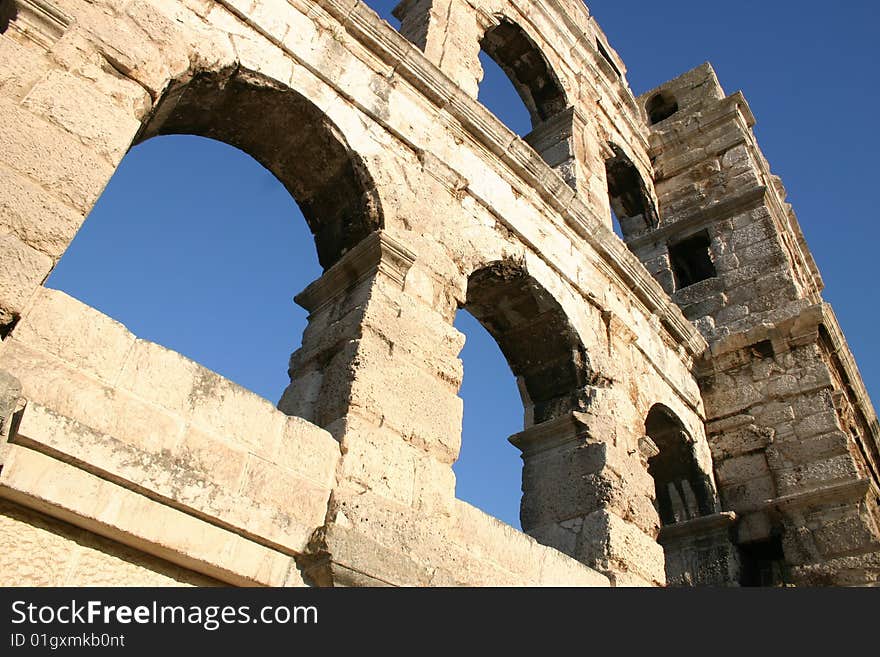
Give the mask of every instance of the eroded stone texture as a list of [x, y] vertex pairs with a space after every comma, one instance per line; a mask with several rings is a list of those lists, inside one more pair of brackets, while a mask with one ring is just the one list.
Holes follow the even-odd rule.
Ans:
[[[832, 311], [821, 299], [822, 282], [779, 178], [772, 175], [750, 129], [756, 122], [741, 94], [725, 95], [711, 67], [706, 64], [645, 95], [661, 214], [660, 227], [629, 237], [628, 242], [711, 344], [696, 370], [706, 408], [708, 436], [723, 508], [738, 515], [734, 541], [740, 546], [741, 578], [751, 583], [864, 584], [880, 581], [875, 564], [880, 537], [878, 424], [874, 410]], [[832, 566], [845, 553], [852, 563], [845, 567]]]
[[[877, 420], [835, 319], [820, 297], [821, 282], [778, 179], [771, 175], [749, 128], [754, 122], [741, 95], [726, 97], [709, 66], [700, 68], [637, 100], [627, 86], [624, 66], [580, 0], [407, 0], [398, 7], [401, 35], [355, 0], [139, 0], [122, 4], [105, 0], [13, 0], [17, 12], [0, 14], [0, 372], [2, 533], [4, 559], [10, 584], [222, 583], [267, 586], [452, 585], [656, 586], [754, 583], [863, 584], [878, 580]], [[303, 208], [325, 272], [296, 298], [311, 313], [301, 347], [289, 360], [290, 385], [276, 407], [178, 354], [139, 339], [112, 319], [42, 285], [131, 143], [174, 132], [212, 137], [243, 149], [273, 172]], [[497, 340], [520, 384], [524, 430], [510, 439], [523, 453], [522, 534], [456, 499], [453, 467], [461, 448], [462, 335], [452, 325], [458, 308], [468, 309]], [[533, 117], [533, 132], [520, 140], [476, 101], [482, 48], [507, 72]], [[613, 236], [612, 210], [626, 241]]]

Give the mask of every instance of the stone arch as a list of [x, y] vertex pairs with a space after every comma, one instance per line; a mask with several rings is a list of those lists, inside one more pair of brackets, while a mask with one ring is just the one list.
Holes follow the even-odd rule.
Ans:
[[655, 483], [657, 510], [663, 526], [683, 522], [714, 513], [716, 509], [714, 489], [709, 475], [701, 470], [698, 464], [694, 447], [695, 443], [678, 416], [668, 407], [662, 404], [655, 404], [650, 410], [645, 421], [645, 430], [649, 443], [648, 471]]
[[534, 128], [559, 114], [570, 105], [563, 85], [539, 47], [523, 28], [513, 21], [503, 16], [496, 16], [496, 23], [487, 30], [480, 42], [481, 48], [505, 71], [528, 109]]
[[608, 147], [610, 154], [605, 160], [606, 178], [610, 205], [620, 224], [620, 228], [624, 238], [643, 232], [648, 229], [657, 227], [659, 220], [658, 212], [644, 178], [637, 167], [621, 148], [610, 141]]
[[0, 34], [5, 33], [12, 21], [16, 18], [18, 11], [16, 3], [12, 0], [0, 0]]
[[320, 264], [326, 270], [366, 237], [383, 227], [379, 197], [372, 179], [363, 161], [348, 145], [342, 133], [319, 108], [301, 94], [262, 75], [237, 68], [233, 73], [200, 73], [187, 82], [174, 85], [165, 93], [138, 136], [136, 143], [157, 135], [190, 134], [212, 138], [235, 146], [253, 157], [275, 175], [298, 203], [314, 236]]
[[559, 302], [526, 270], [525, 265], [508, 259], [491, 263], [473, 272], [468, 279], [466, 300], [463, 308], [474, 316], [496, 341], [516, 377], [525, 409], [525, 425], [541, 424], [584, 407], [584, 390], [589, 381], [591, 368], [586, 349]]

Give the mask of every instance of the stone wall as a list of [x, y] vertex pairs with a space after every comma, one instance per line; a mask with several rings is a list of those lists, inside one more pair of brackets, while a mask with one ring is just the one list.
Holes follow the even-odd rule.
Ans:
[[[144, 554], [221, 582], [265, 585], [466, 584], [661, 585], [736, 581], [739, 558], [734, 546], [757, 521], [731, 514], [732, 478], [704, 424], [726, 393], [712, 394], [721, 354], [751, 346], [736, 337], [818, 305], [820, 284], [814, 265], [749, 132], [750, 116], [740, 95], [726, 99], [708, 68], [670, 83], [682, 108], [678, 117], [650, 127], [656, 108], [631, 95], [622, 63], [582, 3], [571, 0], [417, 0], [401, 3], [402, 35], [355, 0], [134, 0], [130, 2], [14, 0], [17, 11], [0, 35], [0, 308], [5, 436], [0, 497]], [[325, 273], [296, 298], [311, 313], [301, 347], [290, 359], [291, 384], [276, 408], [183, 357], [134, 337], [125, 328], [67, 296], [41, 287], [129, 147], [155, 135], [183, 133], [222, 140], [250, 154], [276, 175], [304, 210]], [[461, 446], [461, 336], [452, 325], [458, 308], [469, 309], [498, 341], [522, 390], [524, 427], [511, 441], [523, 451], [523, 535], [457, 500], [452, 468]], [[481, 47], [507, 70], [532, 114], [534, 131], [521, 140], [475, 100]], [[876, 450], [876, 420], [839, 332], [827, 320], [824, 363], [863, 437], [846, 443]], [[655, 501], [658, 448], [647, 423], [658, 408], [672, 425], [668, 437], [688, 460], [688, 479], [665, 482], [682, 490], [679, 513], [688, 527], [662, 528]], [[710, 280], [678, 291], [667, 239], [687, 226], [714, 231], [705, 238], [729, 256]], [[712, 118], [691, 135], [677, 119], [705, 110]], [[718, 177], [741, 184], [744, 194], [719, 194]], [[613, 207], [627, 240], [625, 245], [611, 231]], [[769, 367], [760, 394], [771, 395]], [[859, 451], [847, 448], [858, 471]]]
[[[773, 175], [750, 130], [756, 123], [741, 93], [726, 96], [710, 66], [704, 65], [643, 96], [646, 105], [661, 97], [676, 110], [652, 125], [651, 140], [662, 220], [657, 229], [629, 238], [629, 245], [711, 344], [697, 369], [706, 409], [707, 431], [723, 508], [740, 516], [734, 532], [747, 570], [751, 561], [777, 562], [776, 583], [845, 584], [877, 582], [880, 539], [878, 429], [876, 414], [832, 310], [821, 299], [822, 282], [779, 178]], [[702, 272], [694, 279], [681, 270], [691, 265]]]

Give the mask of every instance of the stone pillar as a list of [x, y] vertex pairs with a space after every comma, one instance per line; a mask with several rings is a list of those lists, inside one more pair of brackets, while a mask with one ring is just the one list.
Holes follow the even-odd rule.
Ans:
[[582, 114], [573, 107], [570, 107], [538, 125], [533, 131], [523, 138], [550, 165], [580, 197], [586, 200], [589, 196], [589, 185], [585, 162], [584, 134], [587, 123]]
[[738, 552], [734, 540], [735, 513], [723, 512], [695, 518], [663, 527], [657, 539], [663, 547], [666, 559], [666, 577], [668, 586], [732, 586], [740, 579], [740, 565]]
[[660, 524], [652, 503], [654, 485], [641, 457], [616, 444], [617, 427], [612, 426], [611, 414], [574, 413], [534, 426], [510, 438], [511, 443], [521, 450], [524, 463], [521, 517], [523, 530], [544, 544], [554, 547], [606, 575], [618, 586], [648, 586], [665, 584], [663, 548], [655, 541]]
[[425, 583], [425, 574], [404, 577], [401, 573], [420, 572], [401, 545], [420, 517], [452, 517], [455, 503], [455, 482], [452, 466], [460, 453], [462, 402], [457, 393], [463, 375], [458, 355], [464, 339], [438, 309], [443, 303], [434, 299], [431, 290], [437, 288], [427, 272], [414, 265], [416, 256], [381, 230], [361, 242], [296, 298], [311, 313], [301, 348], [291, 357], [291, 383], [277, 406], [284, 413], [300, 416], [326, 429], [341, 443], [342, 455], [325, 528], [316, 536], [312, 550], [316, 561], [308, 565], [309, 577], [324, 585], [380, 584], [384, 577], [403, 577], [401, 583]]
[[463, 0], [403, 0], [394, 10], [393, 15], [401, 20], [401, 34], [422, 50], [430, 61], [448, 76], [466, 93], [475, 99], [478, 95], [480, 82], [482, 78], [482, 68], [479, 60], [480, 42], [488, 26], [481, 23], [478, 13]]

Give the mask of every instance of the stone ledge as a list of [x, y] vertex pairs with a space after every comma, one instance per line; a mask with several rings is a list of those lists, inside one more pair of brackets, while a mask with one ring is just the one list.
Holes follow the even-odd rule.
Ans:
[[658, 542], [662, 544], [668, 541], [673, 541], [685, 537], [698, 537], [721, 531], [729, 530], [738, 518], [735, 512], [722, 512], [707, 516], [704, 516], [662, 527], [658, 537]]
[[407, 274], [415, 261], [416, 256], [399, 242], [381, 230], [371, 234], [349, 251], [342, 258], [295, 298], [296, 302], [312, 314], [341, 294], [377, 272], [383, 273], [402, 288]]
[[302, 584], [294, 558], [162, 504], [58, 460], [23, 447], [12, 445], [0, 476], [0, 496], [9, 500], [186, 568], [233, 585], [246, 586], [281, 586]]

